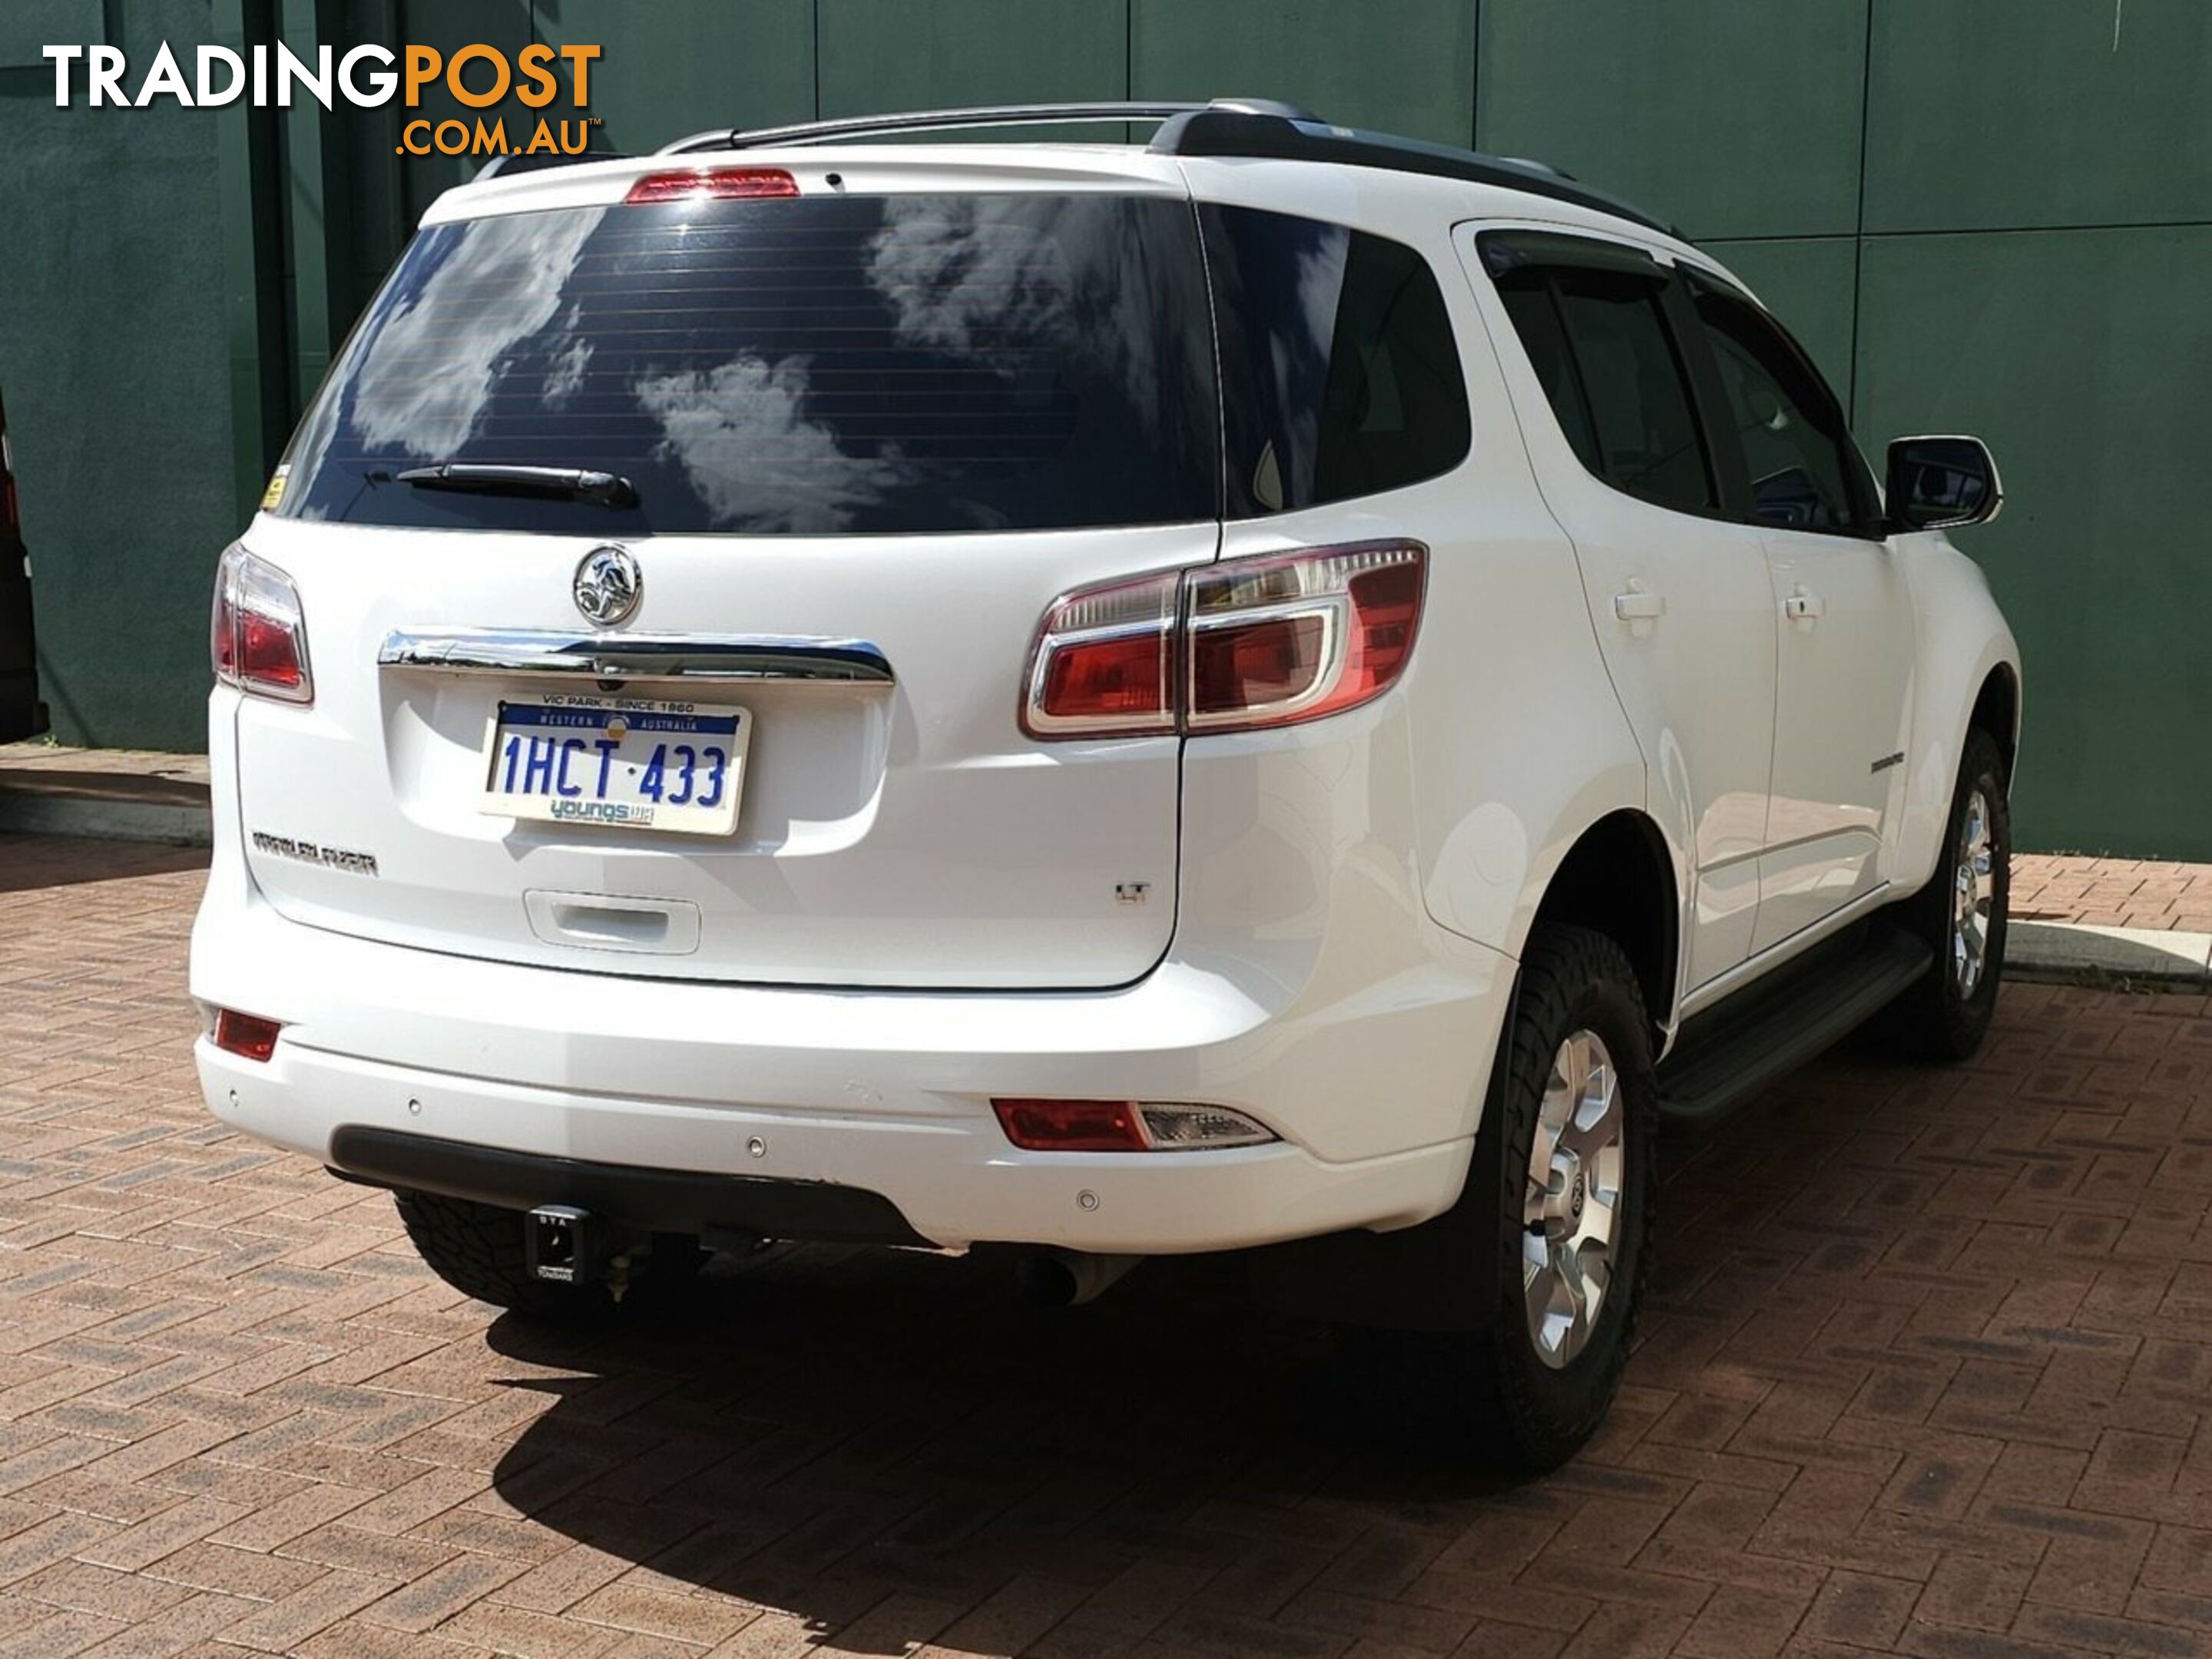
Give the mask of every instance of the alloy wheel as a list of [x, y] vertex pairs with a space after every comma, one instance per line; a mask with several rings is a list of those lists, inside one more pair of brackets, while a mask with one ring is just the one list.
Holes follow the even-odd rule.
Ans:
[[1990, 832], [1991, 811], [1986, 793], [1978, 787], [1970, 793], [1962, 823], [1954, 865], [1951, 968], [1960, 998], [1972, 999], [1985, 972], [1995, 897], [1994, 853]]
[[1590, 1339], [1610, 1287], [1626, 1157], [1626, 1113], [1618, 1071], [1602, 1039], [1588, 1029], [1570, 1033], [1555, 1054], [1534, 1129], [1524, 1189], [1522, 1273], [1529, 1340], [1544, 1364], [1562, 1369], [1577, 1358]]

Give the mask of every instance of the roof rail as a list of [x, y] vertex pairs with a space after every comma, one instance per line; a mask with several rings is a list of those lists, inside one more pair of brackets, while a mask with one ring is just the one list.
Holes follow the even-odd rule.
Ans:
[[1540, 162], [1498, 156], [1392, 135], [1331, 125], [1298, 105], [1259, 98], [1222, 98], [1206, 102], [1104, 102], [992, 106], [834, 118], [754, 130], [714, 130], [689, 136], [662, 147], [659, 155], [780, 146], [798, 146], [917, 132], [1053, 124], [1158, 122], [1149, 150], [1166, 155], [1307, 161], [1364, 167], [1463, 180], [1511, 189], [1593, 209], [1679, 238], [1679, 228]]
[[[833, 118], [752, 130], [716, 130], [692, 135], [664, 146], [659, 154], [680, 154], [702, 150], [807, 144], [917, 132], [1029, 125], [1158, 122], [1209, 107], [1190, 102], [1140, 102], [1121, 101], [987, 106]], [[1293, 106], [1260, 100], [1234, 100], [1240, 106], [1291, 112]]]
[[1396, 136], [1331, 125], [1301, 111], [1256, 106], [1256, 100], [1217, 102], [1170, 119], [1161, 126], [1149, 146], [1152, 152], [1174, 155], [1308, 161], [1365, 167], [1459, 179], [1516, 190], [1590, 208], [1680, 239], [1680, 229], [1607, 192], [1582, 185], [1572, 176], [1540, 162], [1498, 156]]

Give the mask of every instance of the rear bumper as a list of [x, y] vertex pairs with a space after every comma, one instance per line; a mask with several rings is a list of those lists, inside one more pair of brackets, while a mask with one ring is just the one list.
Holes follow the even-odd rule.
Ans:
[[[711, 1107], [607, 1099], [409, 1070], [282, 1044], [266, 1065], [222, 1053], [203, 1040], [197, 1052], [210, 1107], [234, 1127], [384, 1184], [410, 1184], [519, 1208], [567, 1201], [637, 1225], [687, 1231], [708, 1224], [776, 1236], [884, 1243], [1023, 1243], [1112, 1253], [1170, 1254], [1234, 1248], [1355, 1228], [1410, 1224], [1449, 1206], [1464, 1177], [1467, 1145], [1448, 1144], [1349, 1165], [1329, 1165], [1289, 1145], [1190, 1154], [1031, 1154], [1010, 1147], [987, 1112], [915, 1121], [738, 1105]], [[416, 1143], [395, 1158], [394, 1137]]]
[[555, 1204], [578, 1207], [606, 1220], [637, 1228], [702, 1235], [714, 1231], [823, 1242], [897, 1246], [925, 1246], [894, 1206], [878, 1194], [838, 1184], [644, 1168], [472, 1146], [415, 1133], [346, 1125], [335, 1132], [330, 1150], [334, 1169], [353, 1178], [392, 1188], [433, 1193], [520, 1212]]
[[[878, 1198], [919, 1240], [951, 1248], [994, 1241], [1116, 1253], [1171, 1254], [1245, 1247], [1353, 1229], [1407, 1227], [1448, 1209], [1462, 1187], [1492, 1035], [1511, 980], [1504, 958], [1442, 939], [1448, 958], [1273, 1004], [1216, 972], [1171, 960], [1136, 987], [1091, 994], [858, 993], [626, 980], [451, 957], [326, 933], [281, 918], [240, 878], [224, 878], [221, 854], [194, 939], [192, 987], [198, 1000], [284, 1021], [284, 1035], [265, 1063], [197, 1045], [198, 1067], [210, 1109], [237, 1129], [343, 1169], [349, 1129], [421, 1137], [467, 1149], [762, 1182], [823, 1183]], [[1007, 1143], [988, 1104], [994, 1094], [1209, 1101], [1247, 1109], [1284, 1137], [1276, 1144], [1203, 1153], [1025, 1153]], [[770, 1204], [786, 1237], [814, 1230]], [[695, 1219], [672, 1197], [665, 1224]], [[726, 1187], [747, 1204], [778, 1195]], [[744, 1226], [744, 1204], [713, 1220]]]

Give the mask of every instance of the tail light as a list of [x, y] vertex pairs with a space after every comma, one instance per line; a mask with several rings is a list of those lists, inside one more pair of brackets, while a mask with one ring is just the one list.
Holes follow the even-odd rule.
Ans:
[[216, 1011], [212, 1036], [216, 1048], [261, 1063], [270, 1060], [281, 1028], [279, 1022], [227, 1009]]
[[1030, 736], [1047, 738], [1234, 731], [1285, 726], [1336, 714], [1371, 701], [1402, 677], [1416, 641], [1425, 589], [1426, 549], [1415, 542], [1388, 542], [1309, 550], [1288, 555], [1229, 561], [1195, 570], [1084, 590], [1063, 597], [1048, 611], [1031, 655], [1022, 725]]
[[626, 204], [646, 204], [688, 200], [793, 198], [800, 194], [794, 176], [785, 169], [768, 167], [724, 167], [648, 173], [636, 179], [625, 197]]
[[216, 679], [254, 694], [304, 704], [313, 701], [313, 681], [302, 611], [295, 588], [283, 572], [234, 545], [223, 554], [216, 576], [210, 631], [211, 654]]
[[1229, 1108], [1181, 1103], [997, 1097], [992, 1103], [1004, 1131], [1013, 1146], [1029, 1151], [1150, 1152], [1218, 1149], [1271, 1142], [1278, 1137], [1255, 1121]]
[[1087, 589], [1060, 599], [1048, 612], [1031, 655], [1030, 688], [1024, 708], [1024, 728], [1036, 737], [1122, 736], [1171, 732], [1176, 726], [1176, 633], [1182, 578], [1171, 573], [1133, 582]]

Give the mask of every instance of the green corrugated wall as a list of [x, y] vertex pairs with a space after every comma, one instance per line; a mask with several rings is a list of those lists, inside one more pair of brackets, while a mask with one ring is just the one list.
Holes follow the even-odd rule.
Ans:
[[590, 102], [616, 149], [643, 149], [696, 127], [969, 101], [1267, 94], [1306, 102], [1334, 119], [1547, 160], [1674, 218], [1738, 269], [1801, 333], [1849, 398], [1869, 453], [1901, 431], [1975, 430], [1991, 441], [2011, 494], [2002, 522], [1966, 537], [2012, 616], [2027, 657], [2029, 710], [2016, 819], [2026, 846], [2211, 859], [2212, 653], [2196, 632], [2191, 596], [2212, 597], [2195, 513], [2180, 497], [2212, 419], [2212, 12], [2196, 0], [12, 0], [0, 31], [0, 379], [14, 422], [49, 696], [65, 740], [189, 748], [198, 742], [204, 579], [300, 398], [420, 207], [471, 164], [393, 157], [386, 116], [56, 111], [33, 40], [116, 39], [140, 63], [154, 44], [227, 38], [603, 45]]

